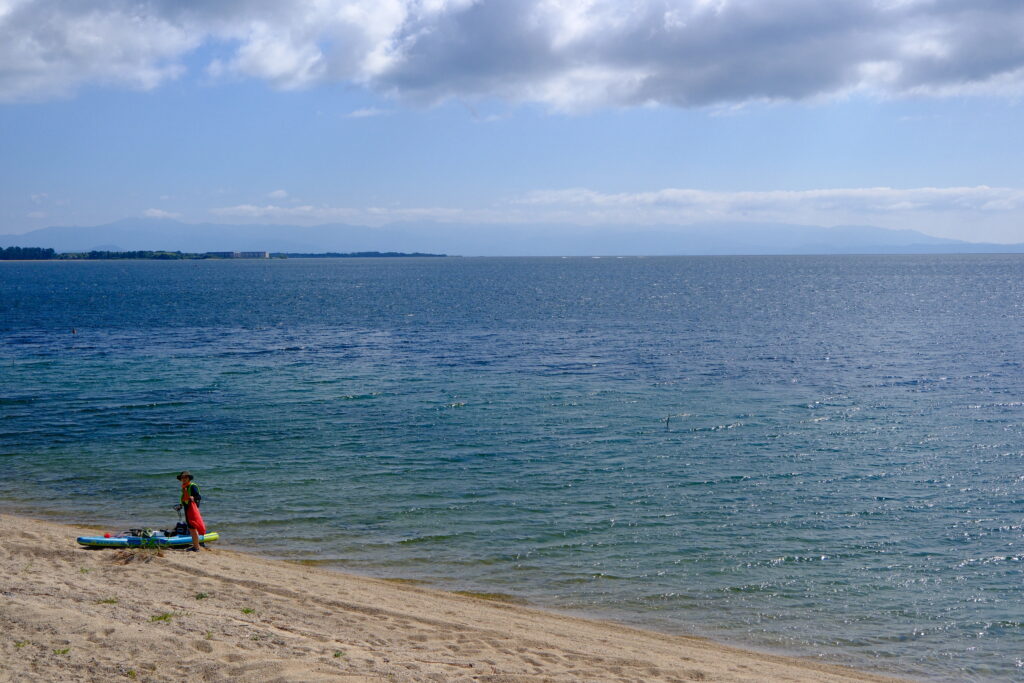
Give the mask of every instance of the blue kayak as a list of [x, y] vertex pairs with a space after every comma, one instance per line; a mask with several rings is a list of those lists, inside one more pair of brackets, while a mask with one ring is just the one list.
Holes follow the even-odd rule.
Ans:
[[[94, 548], [157, 547], [186, 547], [192, 544], [191, 535], [163, 536], [146, 537], [142, 536], [123, 535], [125, 536], [97, 537], [78, 537], [77, 542], [81, 545]], [[210, 532], [199, 536], [200, 543], [209, 543], [219, 539], [219, 534], [215, 532]]]

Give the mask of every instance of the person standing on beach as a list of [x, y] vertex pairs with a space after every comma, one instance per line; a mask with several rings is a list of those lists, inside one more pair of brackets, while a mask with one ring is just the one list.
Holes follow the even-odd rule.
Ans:
[[176, 477], [181, 483], [181, 491], [180, 504], [176, 509], [184, 509], [186, 522], [190, 532], [193, 544], [189, 551], [198, 552], [200, 548], [199, 536], [206, 534], [206, 527], [199, 510], [199, 505], [201, 498], [198, 485], [193, 482], [191, 472], [183, 471]]

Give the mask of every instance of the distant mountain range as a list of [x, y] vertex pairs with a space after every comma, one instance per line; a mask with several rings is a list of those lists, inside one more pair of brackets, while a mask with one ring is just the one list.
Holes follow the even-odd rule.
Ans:
[[196, 224], [164, 219], [137, 218], [90, 227], [50, 227], [15, 235], [0, 235], [0, 246], [49, 247], [61, 252], [99, 250], [121, 251], [136, 250], [319, 252], [395, 251], [444, 253], [467, 256], [697, 255], [903, 253], [1024, 253], [1024, 244], [987, 244], [932, 237], [913, 230], [892, 230], [868, 226], [827, 227], [760, 223], [714, 223], [636, 228], [562, 225], [473, 225], [446, 223], [396, 224], [381, 227], [335, 224], [313, 226]]

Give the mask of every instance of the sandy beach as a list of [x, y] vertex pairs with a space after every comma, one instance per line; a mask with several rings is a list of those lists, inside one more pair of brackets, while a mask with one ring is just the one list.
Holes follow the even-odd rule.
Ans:
[[699, 638], [666, 635], [392, 581], [373, 579], [216, 548], [204, 553], [139, 550], [86, 550], [75, 545], [75, 536], [94, 534], [89, 529], [0, 514], [0, 681], [200, 680], [205, 681], [487, 681], [491, 682], [584, 681], [882, 681], [893, 679], [811, 661], [740, 650]]

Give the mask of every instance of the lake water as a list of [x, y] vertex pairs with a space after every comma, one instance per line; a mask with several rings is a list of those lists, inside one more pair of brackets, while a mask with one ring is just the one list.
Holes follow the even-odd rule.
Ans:
[[203, 488], [205, 518], [232, 546], [377, 576], [419, 579], [441, 588], [512, 594], [540, 606], [929, 679], [955, 681], [1024, 679], [1024, 544], [1024, 256], [705, 257], [598, 259], [391, 259], [0, 263], [0, 496], [6, 508], [119, 528], [173, 525], [178, 471], [190, 468]]

